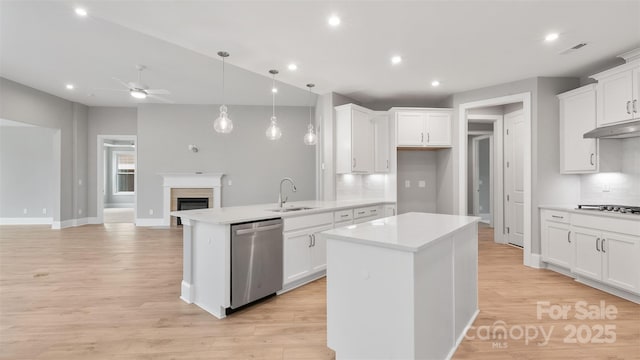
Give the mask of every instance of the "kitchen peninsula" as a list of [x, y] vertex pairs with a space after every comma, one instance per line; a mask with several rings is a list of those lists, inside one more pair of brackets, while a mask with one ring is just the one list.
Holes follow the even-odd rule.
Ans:
[[[325, 241], [317, 237], [317, 233], [331, 229], [366, 222], [386, 216], [395, 215], [395, 203], [382, 200], [348, 200], [344, 201], [302, 201], [287, 203], [283, 209], [276, 204], [267, 204], [180, 211], [171, 212], [171, 216], [180, 216], [183, 226], [183, 278], [181, 286], [181, 299], [188, 303], [193, 303], [218, 318], [224, 318], [230, 310], [235, 309], [233, 296], [241, 296], [240, 303], [246, 303], [263, 296], [266, 285], [272, 286], [275, 279], [278, 283], [271, 293], [282, 293], [324, 276], [326, 267]], [[233, 261], [234, 252], [246, 245], [247, 249], [244, 265], [234, 271], [232, 265], [238, 265], [239, 261]], [[234, 247], [234, 236], [244, 236], [245, 245]], [[268, 245], [256, 238], [266, 232], [270, 233]], [[256, 247], [262, 247], [262, 263]], [[243, 283], [237, 280], [242, 277], [248, 280]], [[267, 274], [266, 267], [273, 271]]]
[[442, 359], [451, 357], [478, 313], [478, 256], [477, 225], [479, 218], [439, 214], [407, 213], [356, 225], [330, 230], [319, 235], [327, 241], [327, 324], [328, 346], [336, 352], [336, 359]]

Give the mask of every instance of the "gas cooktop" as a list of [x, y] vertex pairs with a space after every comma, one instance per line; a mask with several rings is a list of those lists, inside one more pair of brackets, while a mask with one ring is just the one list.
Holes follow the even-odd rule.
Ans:
[[615, 212], [627, 214], [631, 214], [640, 215], [640, 206], [616, 205], [578, 205], [578, 209], [587, 210], [603, 211], [610, 212]]

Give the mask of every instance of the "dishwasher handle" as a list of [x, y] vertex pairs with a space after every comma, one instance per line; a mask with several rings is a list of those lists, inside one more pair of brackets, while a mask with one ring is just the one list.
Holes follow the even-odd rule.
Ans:
[[237, 230], [235, 231], [236, 235], [242, 235], [255, 233], [272, 230], [275, 229], [282, 228], [282, 224], [277, 224], [273, 225], [265, 226], [254, 228]]

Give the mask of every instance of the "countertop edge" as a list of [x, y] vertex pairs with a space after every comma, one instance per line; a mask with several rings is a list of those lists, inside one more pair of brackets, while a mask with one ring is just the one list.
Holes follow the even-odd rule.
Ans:
[[538, 208], [541, 209], [561, 211], [573, 213], [583, 215], [588, 215], [595, 216], [606, 217], [625, 220], [640, 221], [640, 215], [624, 214], [613, 212], [590, 210], [577, 209], [570, 206], [554, 205], [539, 205]]

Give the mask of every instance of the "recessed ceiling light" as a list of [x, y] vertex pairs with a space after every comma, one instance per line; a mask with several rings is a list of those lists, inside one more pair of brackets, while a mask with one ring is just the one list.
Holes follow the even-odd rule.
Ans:
[[88, 13], [86, 9], [80, 7], [76, 7], [74, 10], [77, 15], [83, 17], [84, 17], [88, 15]]
[[72, 84], [66, 84], [66, 89], [71, 90], [75, 89], [74, 88], [74, 85]]
[[552, 42], [558, 39], [559, 38], [559, 34], [557, 33], [550, 33], [546, 35], [545, 40], [547, 42]]
[[288, 65], [288, 69], [292, 71], [294, 71], [298, 69], [297, 65], [294, 63], [292, 63]]
[[340, 25], [341, 21], [341, 19], [336, 15], [331, 15], [328, 20], [328, 24], [333, 27], [336, 27]]
[[275, 87], [273, 87], [271, 91], [273, 92], [271, 93], [277, 93], [278, 91], [279, 90]]
[[441, 83], [437, 80], [435, 80], [431, 82], [431, 85], [434, 87], [438, 87], [440, 84]]
[[402, 60], [401, 56], [393, 56], [391, 59], [392, 64], [398, 64], [402, 62]]

